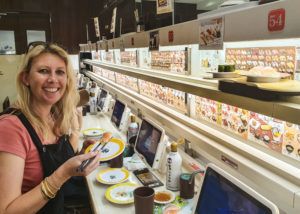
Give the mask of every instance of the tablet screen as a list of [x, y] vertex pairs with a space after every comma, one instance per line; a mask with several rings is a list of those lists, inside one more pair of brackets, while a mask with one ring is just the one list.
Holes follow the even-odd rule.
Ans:
[[102, 89], [101, 92], [98, 97], [97, 102], [97, 106], [101, 109], [99, 110], [103, 110], [104, 105], [106, 97], [107, 97], [107, 91], [106, 91]]
[[162, 135], [162, 131], [156, 127], [154, 126], [146, 120], [143, 120], [140, 129], [136, 142], [136, 151], [143, 156], [151, 168], [153, 164], [157, 150], [159, 144], [161, 140]]
[[114, 109], [112, 115], [111, 121], [114, 123], [115, 123], [116, 127], [118, 127], [119, 128], [121, 121], [125, 108], [125, 104], [124, 104], [118, 100], [116, 100], [114, 107]]
[[246, 186], [238, 182], [233, 183], [234, 179], [229, 180], [220, 173], [221, 171], [217, 171], [210, 167], [208, 167], [206, 171], [200, 194], [198, 204], [197, 202], [196, 214], [225, 214], [229, 213], [236, 214], [273, 214], [268, 204], [259, 197], [255, 197], [259, 194], [257, 193], [251, 195], [239, 187], [239, 185], [243, 185], [246, 189]]

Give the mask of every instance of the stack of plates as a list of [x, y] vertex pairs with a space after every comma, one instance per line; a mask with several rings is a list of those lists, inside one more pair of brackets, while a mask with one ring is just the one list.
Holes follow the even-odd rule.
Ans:
[[279, 76], [277, 77], [263, 76], [247, 75], [247, 82], [265, 83], [279, 82], [281, 79], [281, 77]]
[[237, 72], [208, 72], [206, 73], [210, 73], [212, 74], [212, 78], [236, 78], [240, 76]]
[[97, 128], [88, 128], [90, 129], [83, 130], [83, 135], [86, 139], [90, 139], [99, 140], [102, 136], [105, 131], [103, 130], [105, 129]]

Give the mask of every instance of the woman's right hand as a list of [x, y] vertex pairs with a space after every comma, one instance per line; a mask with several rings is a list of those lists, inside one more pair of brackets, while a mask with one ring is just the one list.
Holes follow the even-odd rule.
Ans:
[[[59, 179], [59, 181], [63, 183], [71, 177], [74, 176], [85, 176], [89, 174], [99, 166], [100, 153], [97, 151], [95, 152], [90, 152], [85, 154], [81, 154], [73, 157], [68, 160], [58, 168], [55, 172], [56, 177], [55, 180]], [[83, 171], [77, 170], [82, 163], [84, 161], [89, 159], [92, 159], [90, 163], [87, 165]]]

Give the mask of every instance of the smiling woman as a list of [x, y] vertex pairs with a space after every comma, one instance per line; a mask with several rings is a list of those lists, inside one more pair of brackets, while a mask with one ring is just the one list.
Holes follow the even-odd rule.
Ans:
[[[82, 176], [91, 173], [98, 165], [99, 157], [94, 158], [98, 153], [93, 152], [76, 156], [73, 151], [77, 151], [78, 139], [75, 135], [77, 118], [74, 114], [79, 99], [79, 95], [75, 85], [75, 78], [68, 55], [62, 48], [56, 45], [40, 42], [36, 42], [29, 45], [17, 78], [17, 87], [18, 97], [16, 103], [0, 117], [0, 192], [0, 213], [37, 213], [63, 213], [65, 197], [77, 188], [70, 178], [74, 176]], [[82, 162], [92, 158], [90, 164], [81, 172], [76, 171]], [[83, 149], [88, 144], [94, 143], [94, 141], [84, 142]]]
[[54, 132], [62, 131], [64, 133], [67, 131], [72, 115], [71, 109], [77, 104], [79, 99], [77, 91], [75, 89], [75, 82], [72, 68], [69, 62], [67, 53], [61, 48], [55, 45], [41, 42], [33, 42], [28, 45], [27, 54], [25, 57], [23, 65], [17, 79], [17, 89], [20, 96], [17, 102], [17, 106], [21, 108], [30, 121], [38, 125], [43, 129], [39, 130], [43, 132], [47, 131], [47, 126], [45, 126], [43, 118], [38, 118], [34, 117], [34, 114], [40, 114], [41, 112], [32, 111], [32, 107], [39, 111], [40, 105], [48, 105], [48, 112], [51, 110], [52, 115], [57, 119], [58, 117], [62, 117], [62, 120], [55, 120], [61, 124], [54, 124], [61, 129]]

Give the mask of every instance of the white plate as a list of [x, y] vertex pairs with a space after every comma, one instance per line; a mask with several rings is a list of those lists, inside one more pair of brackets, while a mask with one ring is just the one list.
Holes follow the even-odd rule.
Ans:
[[133, 192], [138, 186], [137, 184], [128, 182], [129, 183], [125, 183], [117, 184], [108, 188], [105, 194], [106, 199], [110, 201], [111, 202], [119, 204], [129, 204], [134, 202], [134, 199]]
[[290, 74], [284, 73], [282, 73], [276, 72], [276, 75], [271, 76], [265, 75], [257, 75], [245, 72], [240, 72], [240, 74], [245, 76], [247, 77], [247, 81], [249, 82], [266, 83], [278, 82], [279, 81], [282, 79], [285, 79], [290, 77]]
[[281, 80], [281, 77], [275, 77], [261, 76], [247, 75], [247, 82], [265, 83], [268, 83], [277, 82]]
[[215, 78], [235, 78], [240, 76], [238, 73], [234, 72], [209, 72], [207, 73], [211, 73], [214, 79]]
[[96, 178], [100, 183], [107, 184], [116, 184], [121, 183], [127, 180], [129, 176], [129, 171], [123, 168], [109, 168], [102, 170], [97, 174]]
[[[172, 192], [168, 190], [158, 190], [155, 192], [154, 201], [155, 203], [162, 204], [167, 204], [173, 202], [175, 199], [175, 194]], [[156, 194], [167, 194], [170, 198], [170, 199], [165, 201], [159, 200], [158, 200], [156, 196], [158, 195]]]

